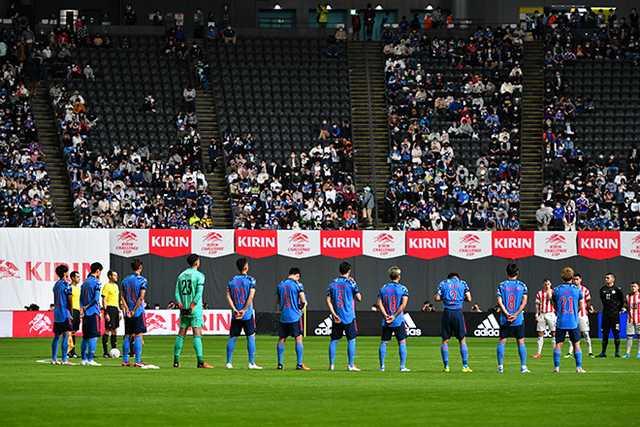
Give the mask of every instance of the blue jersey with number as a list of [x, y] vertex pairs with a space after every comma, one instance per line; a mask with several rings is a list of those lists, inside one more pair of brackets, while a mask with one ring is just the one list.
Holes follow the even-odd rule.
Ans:
[[465, 298], [465, 294], [470, 291], [466, 282], [455, 277], [453, 278], [444, 280], [438, 285], [437, 295], [441, 297], [445, 310], [462, 310], [463, 305]]
[[[396, 282], [389, 282], [382, 287], [379, 292], [379, 296], [386, 311], [390, 315], [394, 314], [402, 304], [402, 298], [409, 295], [408, 290], [404, 285]], [[404, 312], [400, 312], [391, 324], [386, 323], [385, 319], [382, 320], [382, 325], [390, 327], [398, 327], [404, 324]]]
[[359, 288], [356, 282], [350, 278], [342, 277], [338, 277], [331, 282], [327, 290], [327, 294], [330, 298], [335, 311], [343, 324], [351, 324], [355, 318], [355, 303], [354, 296], [360, 292]]
[[[503, 305], [506, 307], [508, 314], [512, 314], [516, 312], [522, 303], [524, 297], [528, 292], [527, 286], [519, 280], [506, 280], [501, 282], [497, 290], [497, 296], [501, 298]], [[499, 321], [500, 325], [520, 326], [523, 322], [523, 314], [521, 311], [516, 319], [509, 324], [506, 314], [501, 312], [499, 316]]]
[[54, 285], [53, 289], [54, 301], [54, 322], [64, 322], [71, 318], [70, 307], [68, 303], [68, 299], [72, 292], [71, 286], [67, 282], [63, 280], [58, 280]]
[[574, 329], [578, 328], [579, 310], [579, 304], [583, 297], [582, 291], [575, 285], [567, 283], [562, 283], [553, 289], [553, 301], [556, 311], [557, 318], [556, 329]]
[[[122, 282], [122, 295], [123, 295], [129, 311], [134, 309], [143, 289], [146, 290], [148, 286], [147, 283], [147, 279], [141, 275], [140, 275], [134, 273], [127, 276]], [[144, 302], [138, 308], [135, 313], [132, 314], [132, 317], [137, 317], [141, 315], [145, 312], [144, 307]]]
[[251, 304], [247, 307], [245, 307], [251, 289], [255, 289], [256, 281], [252, 276], [240, 274], [233, 277], [228, 283], [227, 287], [233, 302], [237, 310], [245, 309], [246, 310], [242, 320], [248, 320], [252, 318], [254, 314], [253, 304]]
[[283, 323], [291, 323], [299, 321], [302, 315], [302, 309], [299, 294], [304, 291], [303, 284], [289, 278], [284, 280], [277, 285], [277, 290], [276, 292], [279, 297], [279, 308], [281, 312], [280, 321]]
[[100, 284], [99, 279], [92, 275], [89, 275], [82, 284], [81, 289], [80, 303], [84, 310], [85, 316], [99, 315], [100, 311], [101, 285]]

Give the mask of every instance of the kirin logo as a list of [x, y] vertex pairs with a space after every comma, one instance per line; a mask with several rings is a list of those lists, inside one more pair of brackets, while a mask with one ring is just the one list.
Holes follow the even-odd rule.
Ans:
[[466, 234], [461, 238], [460, 242], [466, 245], [479, 245], [480, 243], [480, 237], [474, 234]]
[[129, 231], [125, 231], [121, 233], [120, 233], [117, 238], [119, 242], [125, 242], [130, 243], [137, 242], [138, 238], [138, 236], [133, 232]]
[[160, 329], [160, 330], [165, 329], [166, 321], [164, 317], [159, 314], [155, 313], [150, 313], [146, 315], [145, 320], [148, 333], [149, 332]]
[[555, 233], [553, 233], [546, 239], [546, 243], [550, 244], [561, 245], [566, 243], [566, 239], [563, 235]]
[[391, 244], [395, 242], [395, 240], [394, 236], [388, 233], [381, 233], [375, 238], [375, 242], [381, 244], [379, 243], [384, 243]]
[[223, 240], [223, 236], [220, 233], [216, 232], [211, 232], [207, 234], [206, 234], [203, 240], [208, 243], [220, 242]]
[[293, 233], [288, 239], [290, 243], [296, 243], [300, 244], [305, 243], [309, 243], [310, 241], [308, 236], [304, 233]]
[[29, 327], [29, 334], [35, 334], [40, 335], [50, 331], [52, 327], [52, 323], [49, 317], [44, 313], [39, 313], [28, 323]]
[[14, 263], [10, 261], [0, 260], [0, 279], [20, 278], [19, 274], [19, 270]]

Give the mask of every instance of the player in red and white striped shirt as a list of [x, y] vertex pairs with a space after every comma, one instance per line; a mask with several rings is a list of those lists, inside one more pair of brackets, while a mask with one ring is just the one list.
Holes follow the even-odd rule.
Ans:
[[[588, 317], [591, 298], [590, 290], [582, 284], [582, 276], [576, 272], [574, 275], [573, 283], [580, 288], [584, 297], [579, 306], [579, 325], [580, 333], [587, 343], [589, 356], [594, 357], [590, 335], [590, 330], [589, 317]], [[565, 357], [567, 358], [573, 356], [573, 349], [570, 345], [569, 352]]]
[[541, 358], [544, 341], [544, 334], [547, 326], [551, 332], [552, 340], [555, 335], [556, 325], [556, 315], [551, 296], [551, 282], [549, 279], [545, 279], [541, 290], [536, 293], [535, 306], [536, 304], [536, 316], [537, 324], [536, 328], [538, 335], [538, 345], [537, 352], [533, 357], [537, 359]]
[[623, 358], [630, 358], [630, 354], [632, 349], [634, 334], [638, 340], [638, 352], [636, 357], [640, 359], [640, 292], [638, 282], [633, 282], [630, 286], [631, 292], [626, 296], [625, 305], [627, 312], [627, 343], [626, 352]]

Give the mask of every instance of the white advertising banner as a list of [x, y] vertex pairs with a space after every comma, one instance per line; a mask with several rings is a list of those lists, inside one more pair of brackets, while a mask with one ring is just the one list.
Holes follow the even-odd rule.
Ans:
[[449, 231], [449, 255], [466, 259], [477, 259], [490, 256], [492, 255], [492, 243], [491, 232], [477, 231]]
[[640, 232], [620, 232], [621, 250], [621, 255], [629, 258], [640, 259]]
[[534, 238], [535, 242], [534, 247], [534, 255], [539, 257], [557, 260], [575, 256], [577, 255], [577, 246], [576, 242], [577, 232], [567, 231], [540, 231], [534, 233]]
[[320, 231], [316, 230], [278, 230], [277, 239], [277, 245], [278, 255], [294, 258], [305, 258], [320, 255]]
[[[147, 331], [146, 335], [177, 335], [179, 328], [180, 310], [146, 310], [145, 315], [146, 325]], [[203, 310], [203, 318], [202, 335], [228, 335], [231, 323], [231, 310], [214, 310]]]
[[91, 263], [100, 262], [104, 267], [102, 280], [106, 280], [106, 273], [109, 268], [109, 230], [87, 229], [3, 229], [0, 241], [0, 310], [22, 309], [26, 306], [35, 303], [45, 310], [53, 301], [52, 288], [56, 280], [55, 269], [59, 264], [67, 264], [71, 271], [78, 271], [84, 279], [89, 273]]
[[149, 234], [149, 230], [133, 229], [120, 229], [116, 230], [110, 230], [110, 253], [124, 257], [135, 257], [149, 253], [149, 243], [148, 238]]
[[195, 254], [206, 257], [215, 258], [233, 254], [235, 252], [234, 241], [234, 229], [226, 230], [192, 230], [192, 250]]
[[405, 255], [405, 231], [387, 231], [365, 230], [363, 233], [363, 254], [367, 256], [384, 259], [397, 257]]
[[13, 337], [13, 311], [0, 311], [0, 338], [7, 337]]

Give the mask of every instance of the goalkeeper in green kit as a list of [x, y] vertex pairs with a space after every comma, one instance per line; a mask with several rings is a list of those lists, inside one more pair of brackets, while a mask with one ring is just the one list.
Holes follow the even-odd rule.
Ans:
[[179, 332], [175, 342], [174, 351], [174, 360], [173, 367], [177, 368], [181, 366], [179, 360], [183, 348], [185, 336], [191, 326], [193, 333], [193, 344], [197, 358], [197, 368], [214, 368], [203, 360], [202, 334], [203, 316], [203, 302], [202, 302], [205, 277], [198, 269], [200, 265], [200, 260], [197, 255], [192, 254], [187, 257], [188, 268], [181, 273], [177, 278], [175, 295], [176, 302], [180, 310], [180, 317]]

